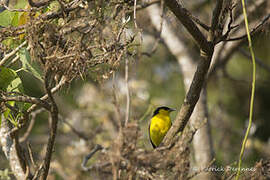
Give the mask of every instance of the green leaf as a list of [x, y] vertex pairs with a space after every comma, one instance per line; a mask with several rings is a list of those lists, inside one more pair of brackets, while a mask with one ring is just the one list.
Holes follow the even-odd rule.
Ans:
[[15, 12], [11, 12], [6, 10], [1, 13], [0, 14], [0, 25], [6, 27], [10, 25], [11, 25], [12, 20], [14, 17], [16, 13]]
[[12, 19], [11, 24], [11, 25], [16, 27], [17, 25], [18, 27], [19, 19], [19, 12], [15, 12], [15, 13]]
[[30, 73], [38, 79], [42, 81], [43, 83], [42, 75], [43, 77], [42, 72], [38, 63], [33, 61], [31, 61], [31, 57], [28, 50], [25, 48], [21, 48], [23, 49], [19, 52], [20, 60], [22, 63], [22, 69], [25, 71]]
[[[23, 87], [22, 82], [20, 78], [14, 70], [4, 67], [0, 67], [0, 89], [5, 92], [18, 92], [23, 93]], [[12, 114], [11, 115], [11, 111], [9, 108], [3, 113], [5, 118], [9, 118]], [[24, 107], [24, 103], [16, 103], [19, 108], [20, 109], [22, 109]], [[15, 102], [13, 101], [9, 101], [8, 104], [12, 106], [15, 106]]]
[[[18, 26], [18, 12], [11, 12], [7, 10], [6, 10], [0, 13], [0, 25], [6, 27], [11, 25], [14, 26]], [[28, 3], [27, 1], [23, 0], [18, 0], [15, 6], [11, 8], [15, 8], [24, 9], [25, 7]]]
[[8, 68], [2, 67], [0, 67], [0, 89], [6, 92], [14, 91], [17, 92], [23, 92], [22, 83], [21, 79], [20, 78], [14, 70]]

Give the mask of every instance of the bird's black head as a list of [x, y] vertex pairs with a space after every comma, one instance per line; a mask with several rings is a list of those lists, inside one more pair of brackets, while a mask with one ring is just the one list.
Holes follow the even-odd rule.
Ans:
[[161, 111], [159, 110], [164, 110], [170, 112], [175, 111], [176, 110], [165, 106], [160, 106], [162, 107], [158, 107], [154, 112], [152, 117], [153, 117], [159, 113]]

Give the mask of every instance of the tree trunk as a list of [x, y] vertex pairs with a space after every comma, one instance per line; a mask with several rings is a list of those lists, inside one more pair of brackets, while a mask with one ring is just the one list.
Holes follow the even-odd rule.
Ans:
[[16, 135], [10, 133], [12, 128], [10, 122], [6, 119], [5, 119], [3, 113], [1, 116], [0, 136], [0, 140], [2, 148], [3, 151], [10, 164], [11, 169], [14, 175], [17, 179], [25, 179], [26, 173], [26, 168], [25, 163], [23, 159], [23, 153], [20, 149]]

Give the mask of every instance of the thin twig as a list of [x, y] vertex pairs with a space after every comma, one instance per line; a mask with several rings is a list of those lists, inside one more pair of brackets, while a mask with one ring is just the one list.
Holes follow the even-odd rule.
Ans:
[[86, 166], [86, 165], [90, 158], [92, 158], [93, 155], [97, 152], [103, 149], [103, 147], [101, 145], [97, 144], [96, 145], [92, 151], [87, 155], [85, 156], [81, 165], [81, 166], [84, 171], [88, 171], [93, 168], [91, 167], [93, 166], [87, 167]]
[[32, 149], [30, 144], [31, 143], [27, 142], [27, 147], [29, 154], [30, 159], [32, 164], [33, 164], [34, 168], [37, 169], [37, 165], [34, 160], [33, 155]]
[[[254, 28], [250, 31], [250, 35], [252, 35], [264, 26], [270, 18], [270, 14], [266, 15], [268, 16], [265, 16], [263, 20]], [[245, 39], [247, 39], [247, 34], [245, 34], [238, 37], [235, 37], [224, 40], [226, 41], [235, 41]]]
[[236, 7], [234, 6], [230, 7], [229, 8], [229, 14], [230, 14], [229, 18], [229, 22], [227, 26], [227, 30], [225, 34], [220, 37], [219, 36], [215, 43], [216, 44], [217, 44], [222, 41], [225, 41], [233, 29], [237, 28], [239, 25], [232, 26], [233, 20], [234, 20], [233, 17], [233, 9]]
[[8, 59], [16, 54], [21, 48], [27, 44], [27, 41], [25, 41], [21, 44], [11, 52], [5, 55], [4, 57], [0, 62], [0, 66], [2, 66]]
[[[8, 63], [7, 63], [6, 67], [9, 67], [18, 60], [19, 60], [20, 57], [17, 53], [16, 56]], [[29, 45], [26, 49], [29, 51], [30, 50], [30, 46]]]
[[125, 61], [125, 75], [126, 91], [126, 108], [125, 121], [125, 125], [126, 127], [129, 119], [130, 113], [130, 99], [129, 84], [129, 76], [128, 78], [129, 74], [129, 68], [128, 59], [126, 56]]
[[189, 17], [196, 23], [201, 26], [204, 30], [209, 31], [210, 29], [210, 27], [204, 23], [203, 22], [202, 23], [200, 19], [196, 17], [192, 14], [190, 13]]
[[[60, 81], [55, 87], [51, 89], [51, 92], [52, 94], [58, 91], [61, 87], [67, 83], [67, 81], [66, 77], [63, 76]], [[38, 105], [33, 104], [35, 105], [33, 105], [26, 111], [29, 113], [35, 110], [36, 110], [37, 106]], [[43, 100], [43, 101], [47, 99], [48, 99], [48, 94], [45, 94], [44, 96], [39, 99], [42, 100]]]
[[32, 179], [34, 180], [38, 180], [40, 176], [41, 171], [42, 172], [43, 167], [42, 163], [37, 170], [36, 170], [34, 175]]
[[28, 126], [26, 131], [22, 137], [20, 137], [19, 142], [21, 143], [26, 141], [30, 134], [34, 126], [36, 118], [36, 116], [40, 113], [44, 111], [44, 109], [39, 109], [31, 113], [32, 117], [31, 115], [31, 120], [29, 126]]

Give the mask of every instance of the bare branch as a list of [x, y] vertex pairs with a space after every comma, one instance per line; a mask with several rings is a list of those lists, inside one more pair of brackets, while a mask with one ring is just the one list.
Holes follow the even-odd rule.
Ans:
[[101, 145], [97, 144], [96, 145], [92, 151], [87, 155], [85, 156], [83, 160], [82, 165], [81, 165], [83, 170], [86, 171], [88, 171], [92, 169], [92, 166], [88, 167], [86, 167], [86, 165], [89, 159], [92, 158], [93, 155], [97, 152], [103, 149], [103, 147]]
[[233, 20], [233, 10], [235, 6], [231, 6], [233, 7], [229, 7], [229, 11], [230, 15], [229, 19], [230, 19], [228, 24], [227, 26], [227, 30], [225, 34], [220, 37], [216, 37], [219, 39], [216, 40], [215, 44], [217, 44], [222, 41], [225, 41], [229, 35], [231, 31], [239, 26], [239, 25], [232, 26]]
[[41, 176], [41, 179], [46, 180], [49, 171], [52, 154], [53, 152], [54, 144], [56, 136], [58, 120], [58, 108], [52, 95], [52, 92], [49, 86], [49, 77], [51, 72], [48, 69], [45, 75], [45, 88], [49, 99], [51, 103], [51, 108], [50, 113], [51, 121], [50, 134], [47, 145], [45, 157], [43, 163], [43, 172]]
[[0, 102], [12, 101], [21, 102], [31, 103], [37, 105], [38, 105], [48, 110], [50, 109], [50, 105], [45, 101], [41, 100], [42, 99], [27, 96], [23, 95], [25, 96], [7, 96], [3, 94], [2, 95], [0, 98]]
[[[189, 17], [188, 17], [185, 9], [175, 1], [171, 0], [167, 0], [169, 1], [165, 1], [168, 7], [170, 8], [180, 21], [187, 29], [200, 46], [202, 59], [199, 62], [191, 84], [184, 101], [177, 115], [176, 119], [172, 125], [172, 126], [166, 135], [163, 141], [163, 145], [170, 145], [171, 142], [176, 134], [183, 131], [189, 119], [200, 96], [200, 93], [204, 83], [211, 61], [214, 49], [213, 42], [208, 42], [201, 32]], [[213, 34], [209, 32], [209, 36], [213, 36]], [[214, 39], [207, 37], [210, 39]]]
[[208, 74], [208, 78], [212, 77], [218, 69], [224, 67], [233, 55], [238, 49], [240, 46], [244, 41], [239, 41], [239, 42], [233, 44], [226, 50], [226, 54], [222, 57], [221, 58], [221, 54], [224, 48], [223, 46], [221, 50], [220, 49], [220, 53], [218, 58], [216, 62], [212, 65], [211, 69], [210, 69]]
[[34, 160], [34, 159], [31, 146], [29, 142], [27, 142], [27, 147], [29, 155], [31, 162], [33, 165], [36, 170], [37, 168], [37, 166]]
[[[255, 33], [262, 28], [263, 28], [263, 26], [267, 23], [270, 18], [270, 14], [266, 15], [268, 16], [265, 16], [263, 20], [254, 28], [250, 31], [251, 36], [255, 34], [253, 33]], [[247, 35], [246, 34], [244, 35], [240, 35], [242, 36], [227, 39], [224, 41], [231, 41], [244, 40], [242, 39], [246, 40], [247, 39]]]
[[[60, 81], [55, 87], [51, 89], [51, 93], [54, 93], [58, 91], [61, 87], [67, 83], [67, 79], [63, 76]], [[29, 113], [37, 109], [37, 105], [35, 104], [31, 106], [27, 111]], [[47, 95], [49, 94], [45, 94], [44, 96], [39, 99], [43, 101], [47, 99], [48, 99], [49, 96]]]
[[217, 27], [219, 22], [219, 18], [222, 11], [223, 1], [224, 0], [217, 0], [217, 2], [214, 11], [213, 9], [212, 20], [211, 25], [211, 29], [213, 32], [214, 34], [214, 30], [215, 31]]
[[27, 44], [27, 41], [25, 41], [21, 44], [11, 52], [5, 55], [5, 56], [0, 62], [0, 66], [2, 66], [6, 61], [17, 53], [21, 48]]
[[193, 21], [197, 23], [199, 25], [204, 29], [207, 31], [209, 31], [211, 27], [210, 27], [204, 23], [203, 22], [202, 23], [200, 19], [194, 16], [192, 16], [194, 15], [190, 13], [189, 15]]
[[191, 19], [189, 15], [190, 14], [191, 14], [188, 10], [184, 8], [175, 0], [166, 0], [165, 3], [175, 15], [178, 19], [184, 26], [192, 36], [195, 40], [196, 42], [199, 46], [202, 51], [208, 54], [208, 53], [212, 53], [213, 49], [213, 45], [207, 41], [207, 40], [200, 30], [198, 28]]
[[26, 141], [30, 134], [32, 130], [32, 127], [33, 129], [35, 123], [36, 117], [39, 113], [43, 112], [44, 109], [39, 109], [31, 113], [32, 115], [31, 120], [29, 126], [28, 126], [26, 131], [22, 137], [20, 137], [19, 142], [21, 143]]

